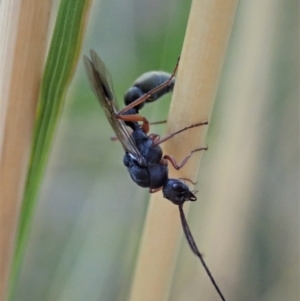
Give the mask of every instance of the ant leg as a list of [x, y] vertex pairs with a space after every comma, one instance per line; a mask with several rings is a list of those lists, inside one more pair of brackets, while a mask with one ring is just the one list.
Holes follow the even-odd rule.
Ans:
[[193, 182], [193, 181], [187, 178], [178, 178], [181, 180], [189, 182], [194, 185], [198, 184], [196, 183], [198, 182]]
[[148, 133], [149, 129], [149, 121], [144, 117], [140, 115], [136, 114], [132, 115], [116, 115], [116, 118], [124, 121], [133, 122], [142, 122], [142, 128], [145, 133]]
[[167, 122], [167, 120], [163, 120], [161, 121], [151, 122], [150, 125], [155, 125], [162, 124]]
[[146, 93], [142, 96], [134, 101], [133, 102], [122, 109], [116, 114], [117, 118], [119, 117], [129, 110], [144, 102], [152, 96], [152, 94], [153, 94], [159, 91], [168, 85], [172, 80], [174, 78], [178, 68], [180, 58], [178, 58], [175, 68], [172, 74], [168, 80], [160, 85], [154, 88], [147, 93]]
[[166, 136], [160, 140], [155, 142], [155, 145], [153, 146], [156, 146], [170, 139], [176, 135], [182, 132], [192, 128], [204, 125], [207, 125], [208, 124], [207, 120], [206, 122], [202, 122], [194, 124], [190, 126], [184, 128], [176, 132], [170, 134]]
[[156, 188], [156, 189], [149, 188], [149, 192], [152, 193], [154, 193], [159, 191], [163, 188], [161, 186], [160, 188]]
[[152, 133], [153, 134], [148, 135], [148, 139], [149, 137], [153, 142], [153, 143], [158, 140], [160, 139], [160, 135]]
[[162, 164], [166, 163], [167, 160], [170, 161], [174, 168], [177, 170], [181, 169], [187, 162], [188, 160], [192, 155], [194, 153], [198, 151], [204, 150], [208, 150], [208, 147], [203, 147], [191, 151], [189, 155], [183, 159], [183, 161], [179, 164], [178, 165], [175, 159], [175, 158], [169, 155], [164, 155], [162, 159], [163, 162], [161, 162]]

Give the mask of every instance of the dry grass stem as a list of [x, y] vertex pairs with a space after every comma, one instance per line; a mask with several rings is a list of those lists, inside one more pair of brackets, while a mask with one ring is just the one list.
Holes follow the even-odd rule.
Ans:
[[1, 93], [0, 144], [1, 163], [0, 176], [0, 210], [1, 214], [0, 235], [1, 254], [0, 263], [1, 268], [0, 281], [0, 299], [4, 300], [13, 249], [20, 206], [26, 173], [35, 115], [35, 109], [38, 96], [39, 86], [45, 53], [50, 7], [52, 1], [41, 1], [31, 0], [27, 1], [9, 0], [3, 0], [1, 4], [0, 17], [1, 38], [0, 57], [1, 73], [0, 84]]
[[[177, 80], [168, 119], [167, 134], [189, 125], [210, 119], [219, 79], [237, 5], [238, 0], [224, 1], [219, 0], [209, 1], [200, 0], [193, 2], [191, 10], [178, 73]], [[145, 228], [131, 293], [131, 301], [154, 301], [165, 300], [168, 294], [182, 232], [179, 215], [178, 208], [162, 197], [161, 192], [151, 196]], [[173, 155], [179, 162], [193, 149], [206, 145], [205, 140], [207, 126], [203, 126], [188, 131], [173, 138], [164, 144], [164, 153]], [[169, 177], [182, 177], [195, 180], [197, 174], [202, 152], [193, 155], [189, 161], [181, 171], [175, 171], [170, 167]], [[200, 264], [195, 257], [195, 263]]]

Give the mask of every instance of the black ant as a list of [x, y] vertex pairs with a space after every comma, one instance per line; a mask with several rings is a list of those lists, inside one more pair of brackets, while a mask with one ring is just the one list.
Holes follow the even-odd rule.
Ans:
[[[180, 179], [170, 179], [168, 176], [168, 160], [177, 171], [184, 166], [193, 153], [203, 150], [207, 150], [207, 147], [203, 147], [192, 150], [188, 156], [187, 155], [179, 165], [171, 155], [163, 155], [160, 144], [170, 139], [174, 136], [182, 132], [192, 128], [208, 124], [207, 121], [191, 125], [171, 134], [161, 139], [159, 135], [155, 134], [147, 135], [149, 128], [149, 121], [138, 113], [146, 102], [151, 102], [156, 100], [165, 94], [173, 90], [175, 82], [175, 76], [178, 66], [178, 61], [174, 71], [171, 75], [164, 72], [149, 72], [138, 78], [130, 89], [126, 93], [124, 99], [126, 106], [121, 110], [119, 110], [116, 99], [113, 93], [112, 86], [109, 74], [104, 64], [95, 51], [91, 50], [90, 53], [91, 58], [84, 56], [85, 67], [92, 87], [117, 137], [124, 149], [125, 153], [123, 160], [124, 165], [126, 166], [133, 181], [138, 185], [145, 188], [149, 188], [150, 193], [156, 192], [162, 189], [163, 196], [175, 204], [179, 207], [180, 215], [183, 228], [186, 238], [192, 251], [200, 260], [210, 279], [222, 300], [226, 301], [199, 251], [191, 233], [184, 214], [183, 207], [184, 202], [197, 200], [194, 192]], [[129, 132], [128, 127], [133, 131]], [[142, 125], [138, 124], [142, 121]]]

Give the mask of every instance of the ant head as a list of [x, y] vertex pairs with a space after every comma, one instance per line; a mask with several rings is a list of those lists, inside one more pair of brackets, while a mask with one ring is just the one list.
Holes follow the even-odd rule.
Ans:
[[172, 202], [177, 205], [181, 205], [182, 204], [186, 201], [196, 201], [197, 199], [195, 195], [192, 191], [190, 191], [188, 186], [183, 182], [177, 179], [168, 179], [162, 190], [163, 192], [163, 196]]

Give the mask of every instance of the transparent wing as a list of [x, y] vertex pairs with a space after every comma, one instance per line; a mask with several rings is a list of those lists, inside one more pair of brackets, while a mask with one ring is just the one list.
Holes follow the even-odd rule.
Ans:
[[141, 163], [145, 160], [140, 153], [125, 124], [122, 120], [116, 118], [116, 113], [119, 111], [116, 99], [113, 92], [112, 87], [112, 83], [111, 78], [104, 64], [94, 50], [90, 50], [91, 59], [84, 55], [84, 61], [89, 80], [90, 80], [91, 86], [100, 104], [118, 139], [121, 143], [125, 151], [130, 153]]

